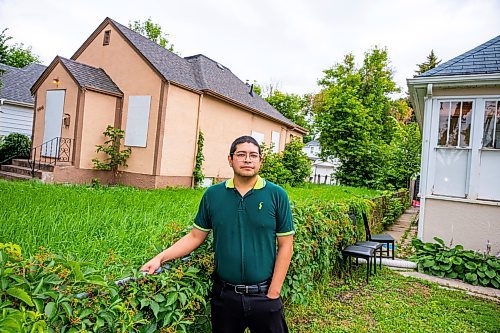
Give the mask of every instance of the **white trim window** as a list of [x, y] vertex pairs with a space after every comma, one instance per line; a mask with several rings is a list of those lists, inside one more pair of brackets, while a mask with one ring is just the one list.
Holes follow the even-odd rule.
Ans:
[[440, 196], [472, 199], [500, 201], [500, 176], [498, 178], [500, 162], [500, 100], [497, 96], [493, 98], [477, 97], [451, 98], [434, 98], [431, 116], [433, 120], [429, 139], [430, 143], [429, 167], [427, 176], [429, 180], [427, 193]]

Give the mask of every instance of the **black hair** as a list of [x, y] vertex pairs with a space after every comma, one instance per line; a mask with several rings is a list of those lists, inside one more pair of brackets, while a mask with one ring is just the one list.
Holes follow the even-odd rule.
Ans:
[[261, 148], [256, 139], [250, 136], [241, 136], [233, 141], [230, 148], [230, 156], [232, 157], [234, 153], [236, 150], [237, 145], [244, 143], [250, 143], [256, 145], [258, 148], [259, 155], [261, 155]]

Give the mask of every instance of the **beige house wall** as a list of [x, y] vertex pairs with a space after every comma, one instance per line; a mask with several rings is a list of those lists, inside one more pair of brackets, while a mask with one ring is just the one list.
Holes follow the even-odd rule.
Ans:
[[163, 145], [161, 169], [160, 175], [167, 176], [174, 176], [191, 177], [193, 172], [194, 165], [195, 151], [197, 140], [197, 133], [198, 109], [200, 99], [200, 95], [178, 87], [173, 85], [168, 85], [168, 90], [166, 115], [164, 120], [165, 124], [165, 131], [163, 139]]
[[425, 201], [425, 219], [423, 227], [423, 242], [433, 242], [433, 237], [439, 237], [449, 246], [451, 242], [455, 245], [461, 244], [466, 248], [482, 252], [486, 250], [486, 246], [488, 239], [491, 245], [491, 255], [495, 255], [500, 252], [500, 203], [494, 204], [482, 204], [445, 200], [427, 198]]
[[113, 125], [115, 117], [116, 101], [117, 97], [102, 94], [90, 91], [85, 91], [85, 103], [83, 111], [82, 136], [80, 141], [81, 145], [81, 157], [79, 165], [74, 166], [84, 169], [93, 169], [94, 165], [92, 161], [93, 158], [97, 158], [102, 161], [108, 156], [102, 152], [98, 154], [96, 152], [96, 145], [101, 144], [107, 139], [103, 134], [108, 125]]
[[[33, 147], [39, 147], [43, 142], [45, 121], [46, 103], [46, 94], [48, 90], [65, 90], [64, 108], [63, 113], [69, 114], [70, 118], [69, 128], [62, 125], [62, 118], [61, 121], [61, 137], [66, 138], [74, 139], [76, 119], [76, 113], [79, 88], [61, 64], [57, 64], [49, 75], [42, 83], [36, 93], [35, 117], [33, 129]], [[54, 79], [58, 79], [59, 83], [57, 84], [53, 83]]]
[[209, 95], [204, 95], [200, 115], [200, 128], [204, 135], [205, 140], [204, 153], [205, 160], [203, 164], [205, 177], [216, 178], [230, 178], [233, 174], [227, 160], [231, 143], [238, 137], [244, 135], [251, 135], [252, 131], [263, 133], [265, 144], [268, 145], [271, 143], [271, 135], [272, 131], [280, 132], [280, 151], [284, 148], [285, 143], [290, 142], [290, 134], [294, 134], [300, 136], [298, 132], [290, 131], [283, 126], [273, 121], [252, 113], [236, 106], [222, 101]]
[[[109, 24], [96, 37], [75, 60], [79, 62], [103, 69], [112, 79], [124, 94], [121, 124], [121, 128], [125, 130], [127, 125], [127, 113], [129, 96], [151, 96], [147, 142], [146, 147], [132, 147], [132, 153], [128, 161], [127, 172], [146, 174], [153, 174], [159, 103], [161, 91], [161, 80], [159, 76], [118, 32]], [[111, 29], [110, 41], [109, 45], [103, 45], [104, 32]], [[94, 158], [89, 155], [82, 156], [82, 162]], [[102, 132], [106, 129], [98, 129]]]

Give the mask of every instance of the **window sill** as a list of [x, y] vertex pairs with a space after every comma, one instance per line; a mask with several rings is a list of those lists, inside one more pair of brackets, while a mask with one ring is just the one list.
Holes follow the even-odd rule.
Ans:
[[484, 200], [476, 199], [464, 198], [452, 197], [433, 195], [429, 195], [422, 198], [426, 199], [430, 199], [439, 200], [450, 201], [466, 203], [474, 204], [478, 204], [492, 206], [499, 206], [500, 208], [500, 201]]

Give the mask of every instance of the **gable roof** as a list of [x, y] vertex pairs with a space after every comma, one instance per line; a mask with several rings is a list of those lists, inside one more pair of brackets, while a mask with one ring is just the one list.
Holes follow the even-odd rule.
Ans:
[[110, 23], [150, 65], [166, 80], [195, 91], [211, 93], [220, 98], [225, 98], [265, 116], [285, 124], [305, 133], [306, 131], [285, 117], [257, 94], [250, 95], [250, 88], [227, 68], [201, 54], [184, 58], [181, 57], [125, 26], [107, 17], [96, 30], [71, 58], [75, 60], [83, 51], [88, 43]]
[[116, 96], [123, 96], [122, 92], [118, 87], [106, 73], [103, 69], [84, 64], [58, 56], [57, 55], [48, 67], [47, 67], [31, 87], [31, 93], [35, 95], [35, 92], [56, 66], [59, 62], [73, 79], [78, 86], [82, 88], [96, 91]]
[[47, 67], [43, 65], [34, 63], [21, 68], [18, 68], [2, 64], [0, 64], [0, 70], [5, 71], [0, 74], [2, 82], [2, 86], [0, 89], [0, 98], [14, 102], [34, 105], [34, 98], [29, 90], [33, 84], [40, 76]]
[[103, 69], [94, 67], [61, 57], [58, 57], [61, 62], [75, 80], [80, 87], [110, 93], [116, 95], [123, 95], [122, 91], [118, 87], [106, 73]]
[[459, 75], [482, 74], [489, 74], [500, 73], [500, 35], [438, 66], [417, 76], [418, 77], [427, 77], [444, 76]]

